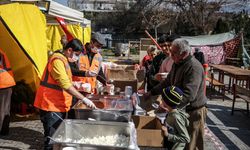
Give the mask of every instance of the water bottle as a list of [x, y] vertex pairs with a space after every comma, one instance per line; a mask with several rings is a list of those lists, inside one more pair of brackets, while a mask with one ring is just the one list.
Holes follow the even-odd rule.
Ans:
[[130, 86], [126, 86], [125, 89], [125, 96], [126, 98], [130, 98], [132, 94], [133, 90], [132, 92], [132, 87]]

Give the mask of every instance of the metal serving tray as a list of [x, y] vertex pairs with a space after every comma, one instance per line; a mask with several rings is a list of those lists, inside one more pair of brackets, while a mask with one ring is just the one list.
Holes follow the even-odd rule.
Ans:
[[99, 105], [100, 107], [100, 103], [104, 103], [102, 108], [99, 107], [99, 109], [90, 109], [88, 108], [80, 101], [73, 106], [73, 107], [71, 108], [75, 110], [76, 118], [79, 119], [88, 120], [107, 121], [123, 122], [127, 122], [130, 121], [133, 109], [132, 102], [129, 100], [105, 100], [103, 101], [93, 101], [94, 103]]
[[[92, 150], [106, 150], [135, 149], [137, 148], [135, 132], [135, 128], [133, 123], [111, 122], [96, 121], [80, 120], [75, 120], [65, 119], [61, 124], [54, 134], [51, 139], [53, 145], [53, 149], [56, 150], [63, 149]], [[81, 141], [86, 138], [89, 139], [93, 139], [94, 137], [103, 136], [109, 136], [118, 135], [116, 134], [122, 135], [127, 137], [128, 142], [124, 142], [127, 143], [122, 145], [124, 146], [107, 145], [109, 144], [102, 143], [102, 145], [88, 144], [82, 143], [78, 141]]]

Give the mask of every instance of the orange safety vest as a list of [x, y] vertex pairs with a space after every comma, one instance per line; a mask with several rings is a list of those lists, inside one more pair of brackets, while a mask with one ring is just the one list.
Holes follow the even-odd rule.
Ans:
[[5, 53], [0, 49], [0, 56], [1, 60], [0, 67], [0, 89], [5, 88], [11, 87], [15, 85], [15, 81], [13, 77], [13, 73], [11, 67], [10, 68], [10, 63]]
[[59, 53], [56, 53], [51, 56], [43, 74], [41, 82], [36, 94], [35, 103], [34, 101], [34, 106], [45, 111], [64, 112], [65, 112], [69, 111], [72, 101], [72, 96], [60, 87], [56, 81], [54, 80], [50, 74], [51, 71], [53, 66], [52, 67], [52, 62], [57, 59], [61, 60], [64, 63], [67, 74], [71, 80], [72, 78], [71, 70], [66, 57]]
[[[92, 62], [90, 65], [89, 59], [87, 54], [80, 53], [78, 64], [79, 70], [86, 71], [90, 71], [96, 73], [98, 75], [101, 63], [102, 57], [99, 53], [96, 53], [93, 58], [92, 61]], [[81, 81], [83, 83], [90, 83], [91, 85], [91, 92], [93, 93], [95, 92], [96, 84], [96, 77], [83, 77], [73, 76], [73, 81]]]

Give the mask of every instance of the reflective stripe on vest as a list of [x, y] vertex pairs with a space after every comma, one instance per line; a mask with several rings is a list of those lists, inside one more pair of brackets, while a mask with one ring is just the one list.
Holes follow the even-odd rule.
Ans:
[[[48, 67], [49, 64], [46, 66], [46, 69], [45, 76], [43, 80], [41, 80], [40, 85], [53, 89], [61, 91], [63, 91], [63, 89], [59, 86], [55, 84], [48, 83], [49, 74]], [[58, 59], [62, 60], [65, 66], [65, 69], [68, 70], [69, 68], [70, 67], [66, 64], [65, 63], [62, 57], [61, 59], [60, 56], [56, 56], [56, 57], [51, 59], [49, 63], [52, 63], [52, 61], [55, 61], [53, 60]], [[69, 76], [68, 72], [67, 73]]]
[[40, 85], [53, 89], [61, 91], [63, 90], [60, 86], [53, 84], [48, 83], [48, 79], [49, 75], [48, 67], [46, 67], [46, 70], [44, 80], [40, 82]]

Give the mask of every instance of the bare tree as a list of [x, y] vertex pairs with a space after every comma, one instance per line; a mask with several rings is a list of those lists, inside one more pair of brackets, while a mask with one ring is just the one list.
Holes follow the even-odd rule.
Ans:
[[[207, 34], [215, 28], [218, 19], [223, 15], [221, 11], [221, 7], [233, 4], [239, 4], [247, 2], [244, 0], [237, 0], [237, 3], [236, 0], [137, 0], [135, 4], [128, 9], [123, 6], [117, 4], [117, 8], [123, 10], [118, 12], [113, 13], [109, 13], [93, 14], [89, 19], [98, 18], [94, 20], [96, 25], [101, 27], [108, 28], [112, 28], [114, 32], [121, 34], [131, 34], [140, 32], [144, 32], [145, 29], [155, 33], [156, 39], [159, 26], [160, 28], [166, 27], [169, 32], [172, 28], [176, 32], [180, 34], [186, 33], [190, 35]], [[78, 1], [80, 0], [72, 0], [72, 2]], [[165, 27], [165, 25], [166, 24], [169, 26]]]
[[158, 30], [157, 32], [158, 27], [159, 27], [171, 21], [171, 18], [174, 16], [172, 12], [170, 14], [170, 11], [164, 8], [160, 9], [151, 9], [153, 10], [149, 13], [144, 13], [144, 12], [142, 13], [143, 19], [142, 21], [146, 29], [152, 29], [150, 28], [154, 29], [155, 35], [156, 40], [158, 36]]
[[218, 17], [219, 11], [222, 5], [232, 3], [232, 1], [224, 0], [166, 0], [164, 1], [166, 5], [171, 5], [176, 9], [176, 13], [179, 13], [180, 17], [184, 19], [182, 20], [187, 20], [195, 29], [196, 33], [194, 34], [206, 34], [210, 32], [214, 27], [218, 19]]

